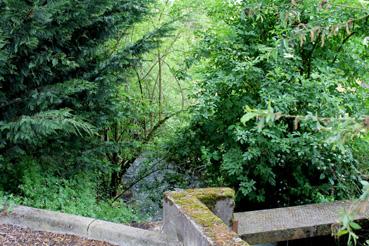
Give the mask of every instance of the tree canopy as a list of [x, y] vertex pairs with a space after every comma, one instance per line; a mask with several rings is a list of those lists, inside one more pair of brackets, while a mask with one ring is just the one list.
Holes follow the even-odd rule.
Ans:
[[171, 152], [185, 165], [202, 170], [205, 177], [212, 185], [229, 185], [238, 189], [239, 198], [246, 201], [249, 207], [273, 207], [342, 198], [346, 198], [358, 191], [357, 182], [360, 178], [358, 161], [351, 140], [353, 135], [364, 133], [367, 125], [363, 124], [368, 111], [368, 89], [363, 85], [368, 79], [367, 67], [368, 51], [365, 41], [367, 33], [368, 9], [357, 2], [343, 3], [336, 1], [325, 5], [322, 1], [273, 1], [263, 0], [234, 3], [216, 1], [216, 11], [208, 14], [218, 24], [202, 34], [203, 40], [194, 53], [197, 59], [194, 65], [202, 76], [194, 96], [198, 101], [189, 127], [183, 130]]

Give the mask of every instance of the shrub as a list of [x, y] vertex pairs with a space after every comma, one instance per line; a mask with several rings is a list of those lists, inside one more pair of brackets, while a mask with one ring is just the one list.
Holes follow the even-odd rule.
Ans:
[[[238, 190], [238, 198], [243, 200], [244, 208], [281, 206], [350, 197], [356, 193], [360, 174], [358, 170], [359, 160], [354, 155], [349, 132], [357, 132], [356, 122], [339, 120], [348, 116], [358, 119], [368, 114], [368, 90], [361, 84], [368, 79], [366, 64], [368, 50], [363, 43], [368, 30], [366, 9], [354, 1], [345, 7], [333, 5], [320, 6], [321, 1], [262, 1], [240, 1], [236, 3], [217, 1], [217, 14], [211, 16], [218, 24], [203, 34], [203, 42], [194, 53], [198, 61], [193, 64], [201, 77], [194, 96], [197, 101], [190, 126], [184, 129], [170, 148], [171, 158], [176, 160], [180, 165], [203, 171], [202, 175], [207, 179], [209, 184], [232, 186]], [[319, 118], [328, 119], [329, 123], [323, 122]]]
[[126, 223], [140, 220], [133, 210], [120, 201], [113, 203], [109, 200], [97, 201], [97, 191], [96, 176], [92, 173], [77, 174], [67, 179], [55, 176], [48, 170], [44, 170], [38, 165], [33, 163], [25, 170], [20, 188], [22, 195], [19, 199], [19, 203], [27, 206], [58, 211], [115, 222]]

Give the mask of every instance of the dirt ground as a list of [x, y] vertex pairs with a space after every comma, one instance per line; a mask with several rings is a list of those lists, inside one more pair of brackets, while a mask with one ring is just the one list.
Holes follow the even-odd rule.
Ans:
[[106, 242], [85, 239], [77, 236], [60, 234], [53, 233], [40, 231], [33, 231], [29, 229], [11, 225], [0, 225], [0, 245], [3, 246], [112, 246], [114, 245]]

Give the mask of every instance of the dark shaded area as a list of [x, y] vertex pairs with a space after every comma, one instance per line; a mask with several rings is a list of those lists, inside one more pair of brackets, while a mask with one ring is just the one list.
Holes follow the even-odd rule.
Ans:
[[[319, 237], [288, 241], [284, 242], [280, 242], [276, 245], [281, 246], [348, 246], [347, 241], [348, 237], [346, 236], [340, 237], [342, 238], [337, 239], [332, 236], [326, 236], [324, 237]], [[369, 239], [369, 234], [368, 225], [366, 224], [367, 225], [363, 226], [365, 229], [356, 232], [360, 239], [359, 239], [357, 244], [358, 246], [365, 245], [365, 240]]]
[[315, 238], [305, 239], [282, 242], [278, 243], [278, 246], [321, 246], [319, 245], [326, 246], [332, 246], [345, 245], [343, 242], [343, 244], [336, 240], [332, 237], [317, 237]]

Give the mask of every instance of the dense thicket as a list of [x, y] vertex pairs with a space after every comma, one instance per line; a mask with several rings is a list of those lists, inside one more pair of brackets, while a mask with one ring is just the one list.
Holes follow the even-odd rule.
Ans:
[[328, 1], [252, 0], [236, 2], [217, 1], [208, 15], [218, 24], [203, 33], [203, 43], [196, 49], [194, 65], [201, 77], [194, 98], [198, 100], [190, 126], [184, 129], [175, 144], [171, 146], [171, 156], [183, 166], [197, 170], [212, 185], [232, 186], [236, 188], [240, 199], [247, 202], [241, 209], [279, 206], [342, 198], [346, 198], [358, 191], [357, 182], [360, 178], [360, 160], [366, 159], [368, 143], [361, 140], [353, 146], [350, 137], [353, 132], [359, 133], [364, 127], [360, 118], [369, 112], [368, 90], [364, 84], [368, 79], [368, 50], [366, 41], [368, 32], [368, 8], [355, 1]]
[[[146, 212], [159, 214], [162, 192], [171, 188], [202, 185], [229, 186], [236, 188], [239, 209], [272, 207], [352, 197], [360, 190], [359, 181], [368, 177], [369, 79], [368, 58], [369, 8], [365, 1], [231, 0], [52, 0], [0, 0], [0, 210], [9, 199], [27, 205], [123, 222], [140, 219], [122, 202], [122, 197]], [[170, 161], [163, 161], [166, 152]], [[169, 148], [163, 148], [169, 139]]]
[[[86, 1], [64, 0], [49, 1], [5, 0], [0, 2], [0, 157], [0, 190], [17, 194], [31, 192], [24, 187], [32, 184], [32, 177], [36, 185], [37, 178], [54, 177], [62, 178], [61, 187], [86, 182], [86, 188], [93, 190], [97, 187], [104, 187], [105, 191], [98, 193], [114, 195], [126, 166], [126, 156], [121, 157], [122, 147], [131, 145], [124, 137], [128, 134], [134, 137], [134, 130], [121, 125], [127, 117], [134, 122], [134, 105], [128, 96], [121, 93], [119, 88], [127, 83], [132, 74], [132, 68], [139, 64], [141, 55], [158, 46], [161, 37], [165, 37], [168, 30], [168, 25], [160, 25], [131, 43], [129, 37], [132, 27], [148, 14], [152, 0], [90, 0]], [[46, 180], [41, 184], [58, 185]], [[90, 179], [97, 179], [91, 188]], [[81, 174], [88, 179], [78, 178]], [[113, 138], [121, 141], [109, 141]]]

